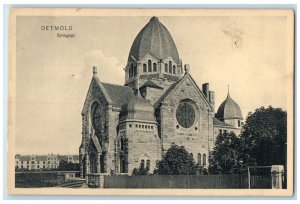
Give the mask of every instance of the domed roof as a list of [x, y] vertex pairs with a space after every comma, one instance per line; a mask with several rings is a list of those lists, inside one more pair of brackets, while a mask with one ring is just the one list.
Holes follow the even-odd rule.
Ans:
[[126, 114], [125, 118], [128, 120], [136, 120], [151, 121], [155, 122], [154, 115], [154, 108], [150, 101], [143, 98], [138, 91], [137, 95], [132, 98], [129, 102], [126, 109]]
[[170, 33], [164, 25], [160, 23], [157, 17], [152, 17], [148, 23], [144, 26], [135, 39], [130, 50], [129, 59], [133, 56], [138, 61], [148, 53], [160, 59], [163, 59], [171, 56], [178, 65], [180, 62], [178, 52], [176, 46], [172, 37]]
[[227, 119], [243, 119], [242, 113], [240, 108], [238, 104], [231, 98], [229, 92], [228, 93], [227, 98], [223, 102], [218, 109], [216, 116], [216, 118], [220, 120]]

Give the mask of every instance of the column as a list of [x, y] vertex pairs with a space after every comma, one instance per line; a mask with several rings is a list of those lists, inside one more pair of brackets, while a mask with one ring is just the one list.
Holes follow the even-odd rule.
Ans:
[[282, 165], [272, 165], [271, 169], [272, 181], [272, 189], [282, 189], [282, 185], [283, 181], [282, 175], [284, 171], [284, 166]]
[[97, 166], [97, 173], [101, 173], [101, 165], [100, 161], [101, 157], [101, 153], [97, 153], [96, 166], [97, 164], [96, 168]]

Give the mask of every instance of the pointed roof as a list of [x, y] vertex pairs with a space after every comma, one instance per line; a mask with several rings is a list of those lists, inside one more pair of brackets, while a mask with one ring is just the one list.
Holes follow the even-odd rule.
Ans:
[[140, 89], [145, 87], [149, 87], [159, 89], [164, 89], [162, 87], [154, 83], [153, 81], [149, 80], [141, 86]]
[[135, 96], [134, 95], [132, 90], [130, 87], [106, 83], [102, 83], [107, 93], [110, 97], [112, 101], [112, 105], [116, 107], [120, 108], [124, 105], [128, 103], [131, 98]]
[[228, 89], [228, 93], [226, 98], [222, 103], [218, 109], [216, 116], [216, 118], [220, 120], [229, 119], [243, 119], [242, 113], [240, 108], [238, 104], [232, 99], [230, 95], [229, 91]]
[[105, 83], [101, 82], [97, 76], [97, 75], [94, 74], [92, 78], [88, 92], [84, 104], [82, 111], [82, 115], [87, 106], [87, 100], [89, 93], [91, 90], [92, 85], [95, 83], [99, 88], [103, 94], [105, 99], [107, 102], [107, 103], [112, 105], [115, 107], [120, 108], [124, 105], [128, 103], [129, 101], [134, 95], [130, 87], [120, 85]]
[[150, 20], [137, 35], [131, 47], [129, 55], [128, 60], [132, 57], [139, 61], [142, 58], [148, 53], [155, 57], [159, 59], [164, 59], [168, 57], [172, 57], [174, 61], [178, 64], [180, 63], [178, 52], [174, 41], [170, 33], [164, 25], [159, 21], [157, 17], [152, 17]]
[[198, 86], [192, 77], [189, 73], [186, 73], [182, 78], [170, 86], [168, 90], [162, 95], [154, 105], [155, 108], [159, 107], [161, 103], [169, 97], [177, 87], [179, 87], [182, 82], [189, 78], [194, 85], [198, 92], [202, 97], [206, 103], [210, 108], [212, 108], [210, 104], [207, 100], [203, 93]]

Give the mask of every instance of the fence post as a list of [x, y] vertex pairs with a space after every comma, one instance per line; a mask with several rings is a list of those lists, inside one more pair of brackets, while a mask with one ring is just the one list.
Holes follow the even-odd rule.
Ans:
[[250, 167], [247, 167], [248, 173], [248, 189], [251, 189], [251, 178], [250, 171]]
[[283, 179], [282, 177], [282, 173], [284, 170], [284, 169], [283, 165], [272, 165], [271, 171], [272, 179], [272, 189], [282, 189], [282, 183]]

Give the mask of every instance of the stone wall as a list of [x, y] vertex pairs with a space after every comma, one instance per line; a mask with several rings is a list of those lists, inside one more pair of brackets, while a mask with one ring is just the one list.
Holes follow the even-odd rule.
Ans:
[[[92, 79], [86, 98], [82, 112], [82, 141], [80, 153], [82, 159], [83, 158], [88, 154], [88, 150], [87, 148], [89, 144], [90, 138], [90, 134], [92, 133], [91, 116], [91, 107], [94, 102], [99, 102], [100, 106], [104, 108], [106, 117], [104, 130], [103, 135], [100, 136], [98, 133], [97, 137], [101, 139], [100, 140], [105, 137], [108, 138], [110, 144], [111, 143], [110, 141], [114, 138], [110, 138], [110, 134], [109, 133], [111, 128], [113, 127], [109, 124], [113, 122], [111, 121], [110, 120], [110, 115], [114, 115], [112, 113], [112, 108], [108, 103], [103, 92], [101, 90], [99, 86], [95, 76]], [[86, 164], [86, 168], [82, 168], [80, 169], [85, 169], [85, 173], [81, 172], [82, 177], [88, 174], [89, 170], [89, 161], [87, 160]], [[107, 161], [107, 165], [111, 166], [111, 162]], [[81, 166], [85, 164], [81, 162]]]
[[120, 131], [120, 137], [126, 137], [127, 141], [127, 157], [128, 161], [127, 166], [128, 173], [131, 174], [134, 168], [139, 168], [142, 158], [145, 162], [145, 168], [146, 166], [146, 160], [150, 160], [150, 172], [152, 173], [156, 166], [156, 162], [161, 159], [161, 142], [158, 136], [156, 124], [152, 123], [142, 122], [126, 122]]
[[[213, 116], [214, 114], [212, 110], [205, 100], [207, 100], [201, 94], [195, 85], [188, 76], [171, 94], [162, 104], [160, 108], [161, 132], [161, 137], [163, 145], [163, 150], [167, 151], [168, 149], [173, 143], [180, 146], [184, 146], [188, 152], [192, 153], [196, 162], [198, 153], [207, 155], [207, 165], [208, 163], [208, 158], [209, 148], [214, 144], [213, 139]], [[190, 104], [192, 104], [196, 114], [194, 124], [189, 128], [184, 128], [179, 125], [176, 118], [176, 111], [178, 104], [183, 100], [188, 100]]]

